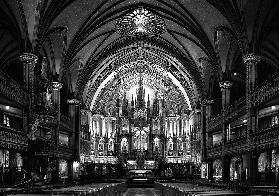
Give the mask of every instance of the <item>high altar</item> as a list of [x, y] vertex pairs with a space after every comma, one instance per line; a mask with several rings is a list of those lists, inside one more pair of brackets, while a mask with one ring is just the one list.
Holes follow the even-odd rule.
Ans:
[[86, 117], [89, 123], [90, 141], [90, 148], [87, 154], [81, 151], [81, 161], [100, 163], [116, 163], [118, 158], [123, 158], [127, 161], [128, 167], [135, 168], [142, 168], [149, 164], [154, 164], [154, 160], [159, 157], [165, 157], [168, 162], [181, 163], [191, 160], [190, 132], [193, 127], [192, 119], [194, 115], [189, 111], [179, 107], [179, 105], [171, 106], [163, 96], [159, 96], [157, 91], [153, 91], [144, 86], [142, 74], [140, 75], [135, 90], [135, 94], [124, 92], [122, 99], [117, 99], [114, 106], [107, 107], [106, 111], [102, 113], [96, 114], [92, 112], [87, 112]]

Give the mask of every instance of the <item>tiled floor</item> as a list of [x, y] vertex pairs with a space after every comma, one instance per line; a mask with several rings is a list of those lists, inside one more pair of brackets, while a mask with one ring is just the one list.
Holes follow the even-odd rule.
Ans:
[[121, 183], [116, 184], [108, 183], [98, 183], [100, 184], [95, 184], [80, 186], [76, 186], [60, 188], [40, 189], [34, 192], [34, 191], [29, 192], [28, 189], [23, 195], [21, 191], [16, 192], [20, 194], [13, 193], [9, 195], [16, 195], [20, 196], [27, 195], [31, 196], [46, 195], [44, 196], [51, 195], [65, 195], [63, 196], [72, 195], [94, 195], [95, 193], [100, 196], [154, 196], [175, 195], [179, 194], [184, 195], [210, 196], [219, 195], [249, 195], [246, 193], [236, 192], [219, 188], [215, 188], [207, 186], [200, 186], [196, 184], [184, 183], [160, 183], [156, 184], [154, 188], [127, 188], [125, 184]]

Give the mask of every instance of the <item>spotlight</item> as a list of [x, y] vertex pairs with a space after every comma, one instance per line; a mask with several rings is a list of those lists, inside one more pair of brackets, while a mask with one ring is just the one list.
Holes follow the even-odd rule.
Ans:
[[10, 108], [10, 106], [6, 106], [6, 109], [9, 110]]

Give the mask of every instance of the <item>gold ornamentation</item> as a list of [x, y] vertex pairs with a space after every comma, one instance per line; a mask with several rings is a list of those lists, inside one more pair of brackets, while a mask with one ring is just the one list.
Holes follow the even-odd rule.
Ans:
[[81, 104], [81, 101], [80, 101], [76, 99], [70, 99], [72, 100], [67, 100], [67, 103], [70, 104], [78, 105]]
[[231, 88], [232, 84], [230, 81], [223, 81], [219, 83], [221, 89], [227, 89]]
[[59, 82], [52, 82], [52, 86], [54, 90], [60, 90], [62, 88], [62, 84]]
[[210, 100], [206, 99], [202, 101], [202, 105], [206, 105], [204, 106], [210, 105], [214, 103], [214, 100]]
[[245, 55], [243, 58], [243, 60], [245, 64], [250, 63], [254, 63], [255, 64], [259, 62], [260, 62], [261, 58], [260, 56], [253, 53], [252, 53]]
[[37, 63], [38, 57], [35, 55], [31, 53], [24, 53], [20, 55], [20, 60], [25, 63], [28, 64], [33, 64]]

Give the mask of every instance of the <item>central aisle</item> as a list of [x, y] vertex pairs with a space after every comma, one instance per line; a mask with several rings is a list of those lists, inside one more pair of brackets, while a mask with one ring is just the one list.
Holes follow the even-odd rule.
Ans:
[[159, 196], [159, 190], [152, 188], [130, 188], [122, 195], [125, 196]]

